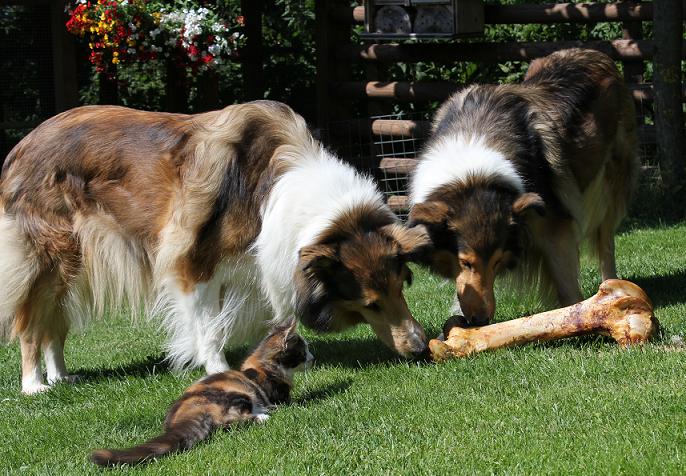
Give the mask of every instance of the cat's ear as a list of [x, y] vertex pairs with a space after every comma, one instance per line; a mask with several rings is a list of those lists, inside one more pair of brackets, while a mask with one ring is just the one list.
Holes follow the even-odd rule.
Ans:
[[297, 321], [295, 317], [292, 317], [286, 321], [283, 325], [284, 329], [283, 338], [284, 346], [285, 346], [289, 338], [297, 332]]

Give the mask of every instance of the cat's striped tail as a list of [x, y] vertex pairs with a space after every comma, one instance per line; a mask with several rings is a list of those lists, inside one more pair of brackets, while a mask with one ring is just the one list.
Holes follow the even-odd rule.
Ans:
[[103, 449], [94, 451], [91, 455], [91, 461], [101, 466], [132, 465], [149, 462], [162, 456], [172, 453], [189, 449], [200, 441], [205, 440], [215, 428], [210, 415], [202, 415], [197, 419], [180, 421], [169, 428], [161, 435], [142, 444], [128, 449]]

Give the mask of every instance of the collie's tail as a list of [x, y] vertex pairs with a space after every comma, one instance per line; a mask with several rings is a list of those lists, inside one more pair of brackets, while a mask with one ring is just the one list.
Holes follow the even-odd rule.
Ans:
[[94, 451], [91, 455], [91, 462], [101, 466], [113, 466], [126, 464], [131, 465], [146, 463], [158, 458], [172, 453], [189, 449], [197, 443], [207, 438], [213, 430], [213, 424], [208, 414], [203, 417], [192, 420], [187, 420], [176, 423], [162, 434], [140, 445], [126, 449], [103, 449]]
[[0, 250], [0, 341], [10, 337], [13, 320], [18, 308], [27, 297], [40, 269], [40, 265], [27, 240], [14, 218], [5, 214], [0, 203], [0, 242], [2, 246]]

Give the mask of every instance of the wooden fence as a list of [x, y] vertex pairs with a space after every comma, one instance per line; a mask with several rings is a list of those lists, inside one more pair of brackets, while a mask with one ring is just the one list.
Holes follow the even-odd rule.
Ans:
[[[584, 47], [603, 51], [622, 64], [625, 78], [640, 108], [654, 103], [655, 125], [643, 124], [643, 115], [639, 114], [639, 129], [642, 144], [656, 144], [664, 183], [674, 190], [684, 185], [684, 164], [682, 103], [686, 98], [681, 75], [681, 59], [686, 57], [686, 42], [682, 39], [683, 0], [661, 0], [657, 2], [630, 2], [575, 4], [568, 3], [552, 4], [503, 5], [490, 3], [485, 5], [485, 24], [532, 24], [622, 22], [622, 38], [605, 41], [511, 42], [378, 43], [355, 41], [352, 27], [364, 21], [364, 6], [350, 7], [349, 2], [334, 0], [317, 1], [318, 49], [318, 122], [323, 129], [351, 116], [351, 105], [354, 100], [365, 104], [370, 116], [386, 109], [392, 103], [442, 101], [463, 85], [442, 81], [404, 81], [400, 78], [381, 78], [386, 66], [397, 63], [433, 62], [443, 64], [465, 61], [484, 63], [497, 63], [507, 61], [528, 61], [569, 47]], [[372, 136], [423, 137], [429, 132], [428, 123], [424, 121], [376, 119], [365, 122]], [[386, 173], [407, 174], [414, 166], [413, 159], [385, 157], [378, 164]], [[654, 64], [654, 84], [643, 82], [645, 60]], [[642, 39], [642, 24], [646, 21], [654, 21], [654, 39]], [[364, 67], [366, 80], [352, 80], [353, 65]], [[403, 198], [395, 196], [392, 201], [402, 208], [404, 204]]]

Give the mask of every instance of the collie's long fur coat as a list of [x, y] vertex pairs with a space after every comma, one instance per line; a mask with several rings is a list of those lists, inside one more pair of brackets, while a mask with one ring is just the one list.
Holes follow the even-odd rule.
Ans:
[[427, 225], [437, 247], [430, 264], [438, 272], [457, 281], [457, 308], [475, 323], [483, 324], [493, 316], [495, 305], [493, 287], [495, 276], [509, 268], [518, 268], [541, 288], [541, 293], [567, 305], [582, 299], [579, 283], [579, 246], [585, 241], [599, 257], [603, 279], [615, 277], [614, 232], [625, 214], [638, 172], [636, 123], [632, 98], [612, 60], [601, 52], [571, 48], [532, 62], [522, 84], [471, 86], [457, 93], [445, 102], [435, 116], [432, 135], [411, 181], [411, 223]]
[[259, 101], [196, 115], [145, 112], [118, 107], [89, 106], [67, 111], [43, 123], [12, 150], [4, 163], [0, 188], [0, 325], [21, 340], [24, 393], [45, 390], [40, 363], [41, 350], [45, 355], [49, 383], [67, 377], [62, 349], [70, 325], [124, 306], [135, 313], [160, 314], [169, 335], [169, 357], [175, 366], [202, 365], [210, 373], [228, 369], [222, 350], [225, 345], [257, 338], [272, 324], [296, 314], [305, 324], [322, 331], [337, 330], [362, 322], [370, 323], [382, 340], [402, 354], [422, 353], [426, 348], [424, 332], [412, 318], [402, 296], [403, 281], [410, 279], [405, 260], [430, 244], [426, 232], [404, 229], [385, 205], [373, 181], [335, 158], [312, 139], [303, 119], [286, 106], [277, 102]]

